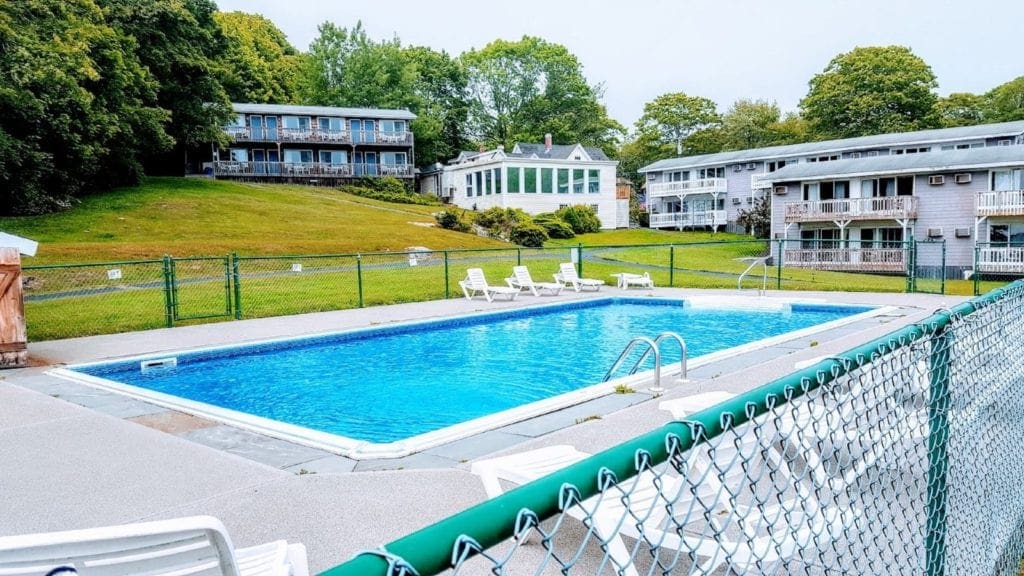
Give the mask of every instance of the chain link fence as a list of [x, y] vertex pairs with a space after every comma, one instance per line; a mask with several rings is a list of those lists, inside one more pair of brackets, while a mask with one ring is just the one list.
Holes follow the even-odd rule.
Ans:
[[327, 571], [329, 576], [465, 574], [785, 574], [1014, 575], [1024, 555], [1024, 454], [1017, 443], [1024, 435], [1024, 283], [1018, 282], [810, 367], [715, 406], [692, 413], [699, 396], [662, 402], [678, 420], [592, 457], [569, 446], [552, 446], [472, 464], [492, 499]]

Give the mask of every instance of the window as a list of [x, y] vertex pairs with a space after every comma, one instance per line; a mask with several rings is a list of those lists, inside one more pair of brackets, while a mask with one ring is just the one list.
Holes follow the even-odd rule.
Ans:
[[407, 164], [407, 156], [405, 152], [381, 152], [381, 158], [382, 164], [392, 166], [401, 166]]
[[483, 172], [484, 176], [484, 189], [485, 195], [491, 195], [493, 189], [492, 172], [491, 170], [487, 170]]
[[475, 182], [476, 196], [482, 196], [484, 192], [482, 172], [475, 172]]
[[345, 125], [343, 118], [331, 117], [318, 117], [318, 126], [321, 133], [335, 134], [344, 131]]
[[322, 164], [339, 165], [348, 163], [348, 151], [333, 151], [321, 150], [319, 153], [319, 162]]
[[911, 148], [896, 149], [892, 151], [893, 154], [898, 155], [904, 154], [925, 153], [930, 151], [932, 149], [929, 147], [909, 147]]
[[569, 191], [569, 169], [561, 168], [557, 170], [557, 186], [558, 184], [557, 192], [561, 194], [568, 193]]
[[[844, 199], [849, 198], [849, 181], [827, 181], [818, 183], [818, 199], [823, 200]], [[814, 198], [808, 198], [809, 201]]]
[[406, 129], [405, 120], [380, 120], [380, 131], [386, 135], [397, 135], [404, 136]]
[[[588, 172], [588, 193], [600, 193], [600, 169], [589, 169]], [[684, 173], [688, 176], [688, 172]]]
[[716, 201], [716, 210], [725, 210], [725, 198], [718, 198]]
[[287, 163], [312, 163], [313, 159], [313, 150], [283, 150], [284, 161]]
[[989, 230], [989, 242], [1015, 246], [1024, 246], [1024, 224], [1020, 223], [1010, 223], [1006, 224], [990, 225]]
[[913, 194], [913, 188], [914, 176], [902, 176], [894, 178], [881, 178], [861, 181], [861, 197], [880, 197], [903, 196], [909, 196]]
[[310, 131], [311, 122], [309, 117], [287, 116], [282, 117], [284, 129], [288, 130], [305, 131]]
[[245, 114], [236, 114], [229, 125], [233, 127], [245, 127], [246, 123], [246, 119]]
[[230, 157], [232, 161], [240, 162], [244, 162], [248, 161], [248, 150], [243, 148], [231, 148], [230, 151]]
[[681, 181], [688, 181], [690, 178], [690, 171], [679, 171], [668, 174], [668, 181], [674, 182]]
[[574, 169], [573, 172], [572, 189], [573, 193], [579, 194], [584, 193], [584, 169]]
[[465, 174], [466, 188], [466, 197], [473, 197], [474, 187], [474, 180], [472, 174]]
[[537, 193], [537, 169], [528, 167], [524, 169], [524, 193]]
[[541, 193], [553, 193], [553, 168], [541, 168]]
[[801, 230], [801, 248], [813, 250], [820, 249], [826, 250], [831, 249], [835, 249], [839, 247], [840, 233], [839, 229], [833, 228], [828, 229], [821, 229]]
[[773, 172], [786, 166], [786, 160], [779, 160], [781, 161], [771, 162], [767, 163], [767, 172]]
[[493, 169], [494, 193], [497, 194], [501, 194], [502, 192], [501, 170], [502, 169], [498, 168]]
[[805, 160], [808, 162], [821, 162], [834, 161], [839, 159], [841, 157], [838, 155], [823, 155], [825, 156], [810, 157]]
[[1024, 170], [1020, 169], [1011, 169], [1009, 170], [998, 170], [992, 171], [990, 181], [992, 191], [1020, 190], [1024, 189]]
[[521, 190], [520, 186], [521, 178], [521, 167], [507, 167], [506, 172], [507, 183], [508, 189], [508, 193], [519, 193]]
[[725, 178], [725, 167], [719, 167], [717, 168], [706, 168], [698, 170], [698, 179]]

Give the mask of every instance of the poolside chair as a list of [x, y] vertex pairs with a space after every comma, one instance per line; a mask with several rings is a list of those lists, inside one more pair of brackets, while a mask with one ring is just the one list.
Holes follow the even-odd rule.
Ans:
[[[796, 555], [802, 550], [824, 545], [841, 536], [861, 516], [858, 510], [839, 508], [825, 509], [819, 505], [812, 492], [803, 487], [775, 450], [765, 450], [753, 436], [748, 434], [735, 444], [724, 442], [712, 449], [706, 444], [690, 450], [679, 465], [686, 476], [645, 471], [569, 508], [566, 512], [586, 524], [600, 540], [619, 575], [634, 576], [639, 573], [632, 559], [649, 553], [647, 548], [664, 550], [668, 556], [685, 557], [691, 554], [700, 560], [700, 574], [709, 574], [726, 563], [735, 573], [753, 573]], [[502, 494], [502, 481], [519, 484], [531, 481], [591, 456], [566, 444], [475, 462], [470, 471], [480, 476], [489, 498]], [[736, 496], [744, 492], [739, 485], [749, 481], [745, 475], [748, 469], [736, 460], [740, 456], [752, 461], [760, 457], [778, 478], [786, 478], [798, 497], [750, 506], [736, 501]], [[622, 535], [636, 541], [629, 547]]]
[[635, 286], [645, 288], [654, 288], [654, 284], [648, 272], [644, 272], [643, 274], [623, 273], [614, 274], [618, 279], [618, 288], [627, 289], [631, 286]]
[[515, 299], [521, 291], [517, 288], [513, 288], [505, 286], [490, 286], [487, 281], [481, 268], [469, 268], [467, 271], [467, 278], [459, 282], [459, 284], [466, 298], [470, 299], [478, 293], [482, 294], [488, 302], [492, 302], [495, 295], [500, 295], [508, 296], [509, 301]]
[[259, 576], [309, 576], [306, 549], [302, 544], [289, 544], [283, 540], [246, 548], [234, 549], [221, 521], [209, 516], [197, 516], [169, 520], [58, 532], [0, 537], [0, 574], [7, 576], [39, 576], [59, 566], [71, 566], [83, 576], [111, 576], [129, 574], [144, 574], [151, 576], [192, 575]]
[[538, 296], [542, 293], [546, 293], [550, 295], [559, 295], [563, 288], [563, 285], [559, 283], [539, 282], [534, 282], [526, 266], [513, 266], [513, 276], [505, 279], [509, 287], [519, 290], [529, 290], [534, 296]]
[[602, 280], [587, 278], [580, 278], [577, 273], [575, 266], [571, 263], [560, 263], [559, 272], [554, 274], [555, 281], [565, 286], [571, 285], [577, 293], [586, 288], [592, 288], [596, 291], [606, 283]]

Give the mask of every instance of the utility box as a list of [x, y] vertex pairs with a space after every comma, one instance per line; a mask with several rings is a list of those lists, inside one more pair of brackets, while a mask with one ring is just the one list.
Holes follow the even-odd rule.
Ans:
[[22, 288], [20, 255], [18, 248], [8, 247], [0, 247], [0, 368], [17, 368], [27, 366], [28, 357], [27, 348], [27, 336]]

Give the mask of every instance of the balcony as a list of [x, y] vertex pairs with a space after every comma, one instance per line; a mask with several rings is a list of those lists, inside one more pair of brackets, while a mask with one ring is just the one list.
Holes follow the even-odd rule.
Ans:
[[304, 163], [235, 161], [217, 161], [213, 163], [213, 176], [227, 178], [290, 179], [299, 178], [312, 179], [323, 178], [327, 179], [369, 176], [391, 176], [410, 179], [413, 175], [413, 166], [408, 164], [390, 165], [358, 163], [349, 164]]
[[724, 226], [726, 223], [726, 211], [722, 210], [708, 211], [684, 212], [653, 214], [650, 215], [650, 228], [660, 228], [669, 227], [673, 228], [692, 227], [703, 227]]
[[976, 216], [1011, 216], [1024, 215], [1024, 190], [1006, 190], [1004, 191], [995, 191], [979, 193], [976, 197]]
[[763, 174], [755, 174], [751, 175], [751, 190], [760, 190], [772, 188], [772, 183], [771, 179], [772, 175], [771, 173], [765, 173]]
[[693, 194], [704, 194], [723, 193], [727, 192], [727, 181], [723, 178], [711, 178], [705, 179], [669, 182], [664, 182], [649, 184], [647, 188], [647, 194], [649, 198], [676, 196], [680, 197]]
[[829, 249], [785, 249], [783, 264], [789, 267], [809, 268], [833, 271], [875, 272], [886, 272], [901, 273], [906, 271], [905, 258], [905, 250], [901, 248], [833, 248]]
[[361, 144], [411, 146], [413, 141], [413, 133], [408, 131], [393, 132], [374, 130], [323, 130], [314, 127], [308, 128], [279, 128], [228, 126], [222, 129], [237, 142], [311, 143], [344, 144]]
[[978, 249], [978, 259], [976, 266], [979, 272], [1000, 273], [1024, 273], [1024, 247], [1017, 246], [1007, 247], [999, 247], [983, 246]]
[[913, 196], [859, 198], [817, 201], [790, 202], [785, 205], [785, 222], [804, 222], [850, 220], [905, 219], [913, 219], [917, 217], [918, 198]]

